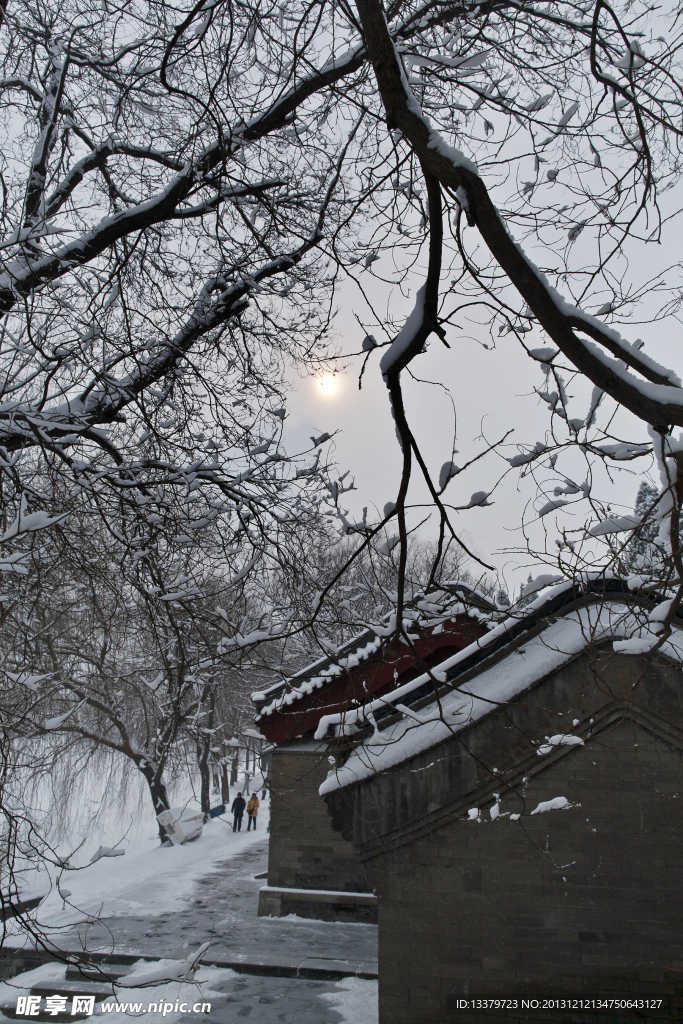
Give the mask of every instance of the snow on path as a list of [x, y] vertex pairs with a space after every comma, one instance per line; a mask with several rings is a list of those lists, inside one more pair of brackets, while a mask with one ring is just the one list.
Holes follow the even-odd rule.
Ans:
[[108, 919], [134, 915], [150, 917], [184, 909], [189, 895], [199, 878], [246, 849], [262, 843], [269, 815], [259, 814], [257, 831], [234, 833], [226, 815], [206, 822], [200, 839], [182, 846], [160, 847], [157, 839], [155, 847], [139, 852], [128, 852], [122, 857], [102, 859], [82, 871], [63, 873], [60, 886], [71, 893], [65, 905], [55, 889], [40, 908], [38, 919], [43, 925], [63, 927], [83, 919], [84, 915], [99, 915]]
[[336, 984], [332, 992], [322, 994], [321, 998], [328, 1003], [341, 1015], [343, 1024], [377, 1024], [378, 1020], [377, 993], [377, 982], [350, 977]]
[[[128, 1012], [115, 1011], [106, 1015], [122, 1024], [130, 1024], [139, 1016], [144, 1017], [144, 1024], [175, 1024], [182, 1021], [186, 1024], [235, 1024], [248, 1017], [251, 1024], [281, 1024], [286, 1021], [292, 1024], [377, 1024], [377, 983], [349, 977], [338, 983], [240, 975], [229, 969], [206, 967], [198, 971], [195, 983], [172, 983], [139, 990], [117, 991], [118, 999], [109, 998], [107, 1002], [128, 1003]], [[0, 1005], [14, 1006], [18, 995], [29, 993], [31, 987], [38, 985], [59, 991], [65, 968], [62, 964], [50, 963], [0, 984]], [[211, 1004], [210, 1013], [184, 1013], [175, 1011], [176, 1002], [191, 1005], [200, 1000]], [[149, 1003], [166, 1003], [166, 1008], [146, 1013]], [[142, 1003], [142, 1012], [130, 1011], [130, 1003]], [[104, 1015], [97, 1005], [96, 1020]], [[0, 1022], [10, 1020], [0, 1013]]]
[[82, 872], [68, 873], [60, 884], [71, 891], [66, 908], [55, 890], [38, 912], [41, 923], [59, 927], [61, 948], [76, 950], [83, 946], [92, 952], [117, 952], [180, 958], [210, 939], [207, 960], [251, 960], [313, 957], [359, 961], [377, 961], [377, 926], [366, 924], [324, 922], [291, 916], [283, 918], [258, 918], [258, 891], [265, 882], [254, 877], [267, 869], [269, 802], [259, 814], [257, 831], [233, 833], [227, 816], [208, 821], [199, 840], [183, 846], [145, 850], [114, 859], [104, 858]]
[[[93, 915], [101, 908], [105, 917], [99, 922], [65, 929], [59, 939], [64, 948], [79, 949], [83, 939], [88, 949], [184, 958], [207, 938], [212, 940], [207, 959], [256, 959], [263, 957], [321, 957], [371, 961], [377, 958], [377, 929], [374, 925], [321, 922], [291, 916], [279, 919], [257, 917], [258, 890], [265, 881], [253, 877], [267, 868], [267, 810], [262, 803], [256, 832], [233, 834], [226, 816], [210, 821], [197, 841], [182, 847], [148, 849], [115, 859], [103, 858], [86, 871], [65, 875], [61, 887], [72, 892], [68, 902]], [[240, 974], [227, 969], [204, 967], [197, 974], [199, 996], [212, 1002], [211, 1014], [166, 1014], [163, 1024], [238, 1024], [246, 1017], [253, 1024], [377, 1024], [377, 983], [350, 977], [338, 983]], [[158, 999], [183, 999], [187, 983], [173, 983], [153, 989], [120, 991], [119, 1000], [154, 1002], [158, 991]], [[54, 892], [40, 910], [42, 921], [65, 926], [85, 918], [68, 907], [62, 911], [62, 902]], [[43, 981], [63, 979], [64, 966], [49, 964], [37, 969]], [[8, 983], [16, 999], [16, 987], [34, 978], [32, 971]], [[111, 1014], [121, 1024], [131, 1024], [131, 1014]], [[155, 1015], [144, 1013], [145, 1022], [156, 1024]], [[84, 863], [92, 851], [83, 852]]]
[[293, 915], [282, 918], [257, 917], [259, 887], [266, 881], [254, 878], [267, 867], [267, 835], [261, 833], [260, 837], [227, 856], [211, 865], [211, 869], [194, 880], [179, 907], [174, 903], [170, 910], [159, 909], [154, 886], [150, 885], [150, 903], [154, 900], [154, 913], [131, 912], [80, 927], [61, 937], [66, 948], [78, 949], [84, 941], [90, 951], [110, 951], [113, 945], [120, 952], [182, 958], [206, 940], [212, 941], [206, 959], [259, 961], [263, 958], [317, 957], [372, 961], [377, 960], [377, 927], [369, 924], [338, 923], [299, 918]]

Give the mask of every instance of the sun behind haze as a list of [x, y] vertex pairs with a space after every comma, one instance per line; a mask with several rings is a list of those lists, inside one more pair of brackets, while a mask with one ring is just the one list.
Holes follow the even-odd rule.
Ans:
[[315, 380], [315, 390], [321, 395], [325, 397], [330, 397], [336, 394], [339, 389], [339, 383], [336, 376], [328, 374]]

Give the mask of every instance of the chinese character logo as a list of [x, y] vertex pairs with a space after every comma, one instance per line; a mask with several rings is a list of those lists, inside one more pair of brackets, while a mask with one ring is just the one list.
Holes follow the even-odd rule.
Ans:
[[76, 1014], [83, 1013], [91, 1016], [94, 1012], [95, 996], [80, 995], [73, 998], [71, 1014]]
[[56, 994], [45, 998], [45, 1012], [53, 1016], [66, 1011], [67, 997]]
[[[29, 1017], [38, 1016], [41, 1011], [41, 997], [37, 995], [24, 995], [17, 998], [16, 1009], [16, 1017], [24, 1016]], [[72, 1000], [71, 1015], [93, 1015], [95, 1006], [95, 996], [85, 995], [75, 995]], [[67, 1012], [67, 996], [55, 994], [45, 998], [44, 1014], [54, 1017]]]
[[38, 1016], [40, 1009], [40, 1004], [41, 1000], [40, 996], [28, 995], [30, 996], [19, 996], [17, 999], [16, 1012], [17, 1016]]

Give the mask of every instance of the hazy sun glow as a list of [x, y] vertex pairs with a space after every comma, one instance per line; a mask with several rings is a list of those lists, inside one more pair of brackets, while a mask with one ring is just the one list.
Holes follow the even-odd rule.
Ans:
[[326, 375], [318, 380], [317, 385], [319, 392], [326, 396], [332, 395], [336, 391], [338, 386], [336, 378], [331, 375]]

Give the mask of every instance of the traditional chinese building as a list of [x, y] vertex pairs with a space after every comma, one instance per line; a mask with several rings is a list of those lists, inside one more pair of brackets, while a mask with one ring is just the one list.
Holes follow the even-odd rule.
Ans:
[[[435, 694], [433, 679], [417, 677], [355, 714], [321, 719], [317, 735], [338, 749], [336, 765], [321, 788], [340, 834], [352, 844], [379, 903], [379, 1024], [450, 1024], [498, 1019], [606, 1022], [683, 1020], [683, 672], [683, 619], [677, 616], [672, 636], [653, 654], [657, 626], [648, 627], [648, 598], [634, 608], [634, 596], [617, 580], [593, 583], [580, 593], [562, 585], [537, 601], [521, 619], [510, 619], [439, 666], [445, 680]], [[589, 1011], [525, 1012], [522, 999], [599, 997], [624, 1001]], [[516, 1010], [467, 1009], [465, 997], [517, 998]], [[648, 998], [664, 1001], [657, 1011], [627, 1001]]]
[[330, 768], [326, 745], [313, 737], [323, 714], [343, 713], [410, 680], [430, 666], [470, 645], [487, 632], [486, 622], [495, 608], [486, 598], [462, 584], [455, 584], [413, 602], [408, 611], [412, 648], [404, 642], [387, 644], [380, 633], [368, 628], [332, 655], [322, 658], [294, 676], [252, 696], [257, 709], [256, 722], [261, 733], [273, 744], [269, 774], [270, 794], [270, 834], [268, 882], [260, 892], [259, 915], [281, 916], [290, 913], [329, 920], [377, 921], [377, 899], [367, 884], [364, 868], [354, 854], [352, 846], [333, 830], [327, 808], [317, 793]]

